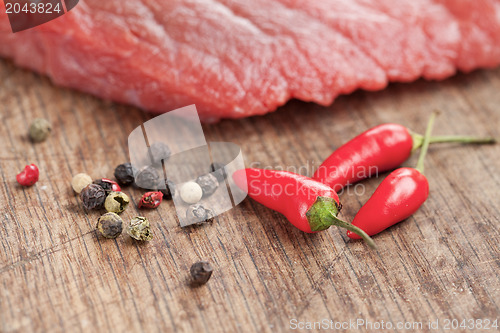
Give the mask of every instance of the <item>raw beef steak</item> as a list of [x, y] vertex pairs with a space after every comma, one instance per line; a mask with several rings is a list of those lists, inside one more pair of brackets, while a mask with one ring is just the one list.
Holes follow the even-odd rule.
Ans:
[[82, 0], [73, 10], [58, 19], [32, 29], [12, 34], [5, 11], [0, 12], [0, 56], [13, 59], [17, 64], [48, 75], [57, 84], [74, 88], [117, 101], [133, 104], [150, 111], [163, 112], [194, 103], [205, 121], [212, 121], [221, 118], [234, 118], [266, 113], [275, 109], [291, 98], [327, 105], [337, 96], [358, 89], [375, 90], [384, 88], [389, 81], [411, 81], [421, 77], [440, 80], [454, 74], [456, 70], [469, 71], [476, 68], [497, 66], [500, 62], [500, 1], [494, 0], [261, 0], [141, 0], [133, 1], [111, 0]]

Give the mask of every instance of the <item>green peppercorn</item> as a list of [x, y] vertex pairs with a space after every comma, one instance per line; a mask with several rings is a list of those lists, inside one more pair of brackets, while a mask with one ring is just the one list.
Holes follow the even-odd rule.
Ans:
[[122, 228], [123, 222], [121, 218], [116, 213], [110, 212], [103, 215], [99, 218], [97, 223], [96, 228], [105, 238], [115, 238], [119, 236], [122, 232]]
[[36, 142], [40, 142], [45, 141], [50, 134], [52, 129], [50, 123], [45, 119], [41, 118], [37, 118], [35, 119], [34, 119], [29, 128], [29, 135], [32, 141]]
[[128, 196], [125, 193], [121, 192], [111, 192], [106, 198], [104, 204], [104, 208], [109, 212], [120, 213], [124, 211], [127, 207], [130, 201]]
[[150, 231], [150, 224], [147, 218], [143, 217], [134, 217], [130, 222], [130, 224], [127, 229], [127, 233], [133, 238], [140, 241], [148, 241], [152, 239], [152, 235]]
[[124, 186], [131, 185], [134, 181], [134, 169], [131, 163], [124, 163], [119, 165], [115, 168], [114, 175], [116, 179], [119, 184]]
[[192, 277], [192, 284], [195, 286], [206, 284], [212, 275], [213, 269], [209, 262], [205, 261], [199, 261], [192, 265], [190, 269], [190, 273]]
[[89, 184], [81, 191], [80, 196], [83, 205], [85, 209], [89, 210], [94, 209], [98, 209], [102, 208], [106, 198], [105, 190], [101, 186], [94, 184]]
[[158, 172], [154, 167], [150, 166], [146, 166], [139, 171], [135, 180], [137, 186], [144, 189], [152, 190], [156, 190], [158, 188], [159, 180], [160, 182], [160, 177]]

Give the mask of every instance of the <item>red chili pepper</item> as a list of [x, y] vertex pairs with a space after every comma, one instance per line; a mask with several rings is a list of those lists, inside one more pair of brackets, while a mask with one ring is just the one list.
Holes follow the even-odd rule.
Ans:
[[[368, 235], [372, 236], [393, 225], [411, 216], [427, 199], [429, 192], [429, 185], [427, 179], [423, 174], [423, 166], [424, 158], [427, 152], [430, 141], [430, 137], [436, 113], [433, 113], [430, 118], [419, 159], [416, 168], [400, 168], [394, 171], [382, 181], [374, 193], [358, 212], [353, 221], [354, 225], [364, 230]], [[361, 239], [357, 235], [348, 231], [347, 234], [350, 238], [357, 239]]]
[[116, 192], [121, 192], [121, 188], [118, 183], [112, 180], [106, 178], [102, 178], [101, 181], [107, 183], [111, 184], [111, 191]]
[[153, 191], [155, 192], [149, 192], [145, 193], [139, 202], [138, 205], [139, 208], [157, 208], [160, 204], [162, 201], [163, 195], [162, 193], [158, 191]]
[[233, 175], [234, 182], [253, 199], [269, 208], [281, 213], [296, 227], [303, 231], [310, 233], [324, 230], [333, 225], [345, 228], [359, 234], [370, 246], [374, 247], [373, 241], [361, 230], [348, 223], [337, 218], [340, 208], [338, 194], [328, 186], [304, 176], [285, 171], [280, 171], [249, 168], [250, 169], [237, 170]]
[[[336, 191], [340, 191], [343, 187], [382, 172], [396, 168], [409, 158], [412, 152], [422, 146], [423, 136], [412, 132], [402, 125], [389, 123], [380, 125], [370, 129], [344, 144], [332, 153], [321, 165], [316, 171], [312, 178], [330, 186]], [[495, 143], [495, 138], [482, 138], [462, 136], [439, 136], [430, 138], [430, 143], [447, 142], [472, 143]]]
[[38, 167], [34, 164], [30, 164], [32, 165], [26, 165], [24, 170], [17, 175], [16, 179], [19, 184], [23, 186], [31, 186], [37, 182], [39, 178], [39, 171]]
[[[364, 230], [368, 235], [372, 236], [397, 223], [411, 216], [427, 199], [429, 191], [429, 185], [425, 176], [417, 170], [413, 168], [399, 168], [386, 177], [371, 197], [361, 208], [356, 215], [353, 221], [353, 225], [357, 226]], [[348, 231], [347, 234], [350, 238], [359, 239], [357, 235]]]

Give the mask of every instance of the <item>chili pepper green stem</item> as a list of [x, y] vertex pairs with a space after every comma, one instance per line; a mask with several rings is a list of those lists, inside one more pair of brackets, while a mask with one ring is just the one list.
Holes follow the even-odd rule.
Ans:
[[424, 163], [425, 157], [427, 153], [430, 142], [430, 140], [434, 123], [436, 117], [439, 113], [438, 111], [434, 111], [431, 115], [429, 120], [427, 126], [423, 142], [421, 151], [418, 159], [417, 164], [415, 169], [419, 171], [419, 172], [423, 174], [424, 172]]
[[[493, 144], [497, 142], [497, 139], [493, 137], [481, 137], [469, 136], [451, 135], [449, 136], [435, 136], [430, 138], [430, 144], [439, 143], [454, 143], [475, 144]], [[413, 143], [412, 152], [422, 147], [424, 136], [417, 133], [411, 133], [413, 139]]]
[[372, 238], [361, 229], [348, 222], [342, 220], [337, 217], [339, 210], [338, 206], [334, 199], [327, 197], [318, 197], [315, 203], [311, 207], [306, 214], [312, 232], [313, 231], [319, 231], [328, 229], [330, 226], [334, 225], [351, 231], [360, 236], [370, 247], [375, 249], [376, 246]]
[[348, 230], [353, 232], [361, 237], [371, 248], [376, 249], [376, 246], [372, 238], [361, 229], [345, 221], [339, 219], [335, 216], [332, 213], [329, 217], [331, 220], [331, 224]]

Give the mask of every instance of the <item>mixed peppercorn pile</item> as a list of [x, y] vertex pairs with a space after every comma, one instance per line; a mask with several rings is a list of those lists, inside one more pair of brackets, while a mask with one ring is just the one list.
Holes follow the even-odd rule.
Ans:
[[[81, 173], [74, 176], [71, 184], [75, 192], [79, 194], [83, 207], [88, 210], [97, 209], [104, 209], [108, 213], [121, 214], [128, 206], [131, 199], [121, 190], [122, 186], [135, 185], [152, 191], [145, 192], [137, 204], [138, 208], [146, 208], [153, 209], [158, 207], [164, 199], [171, 200], [176, 192], [176, 187], [172, 182], [167, 180], [163, 189], [158, 190], [161, 179], [157, 169], [152, 166], [147, 166], [137, 172], [130, 163], [123, 163], [116, 167], [114, 173], [115, 181], [105, 178], [94, 180], [87, 174]], [[198, 177], [195, 181], [185, 182], [179, 190], [179, 196], [185, 203], [190, 205], [186, 210], [186, 217], [198, 224], [213, 221], [214, 214], [212, 210], [199, 203], [202, 198], [212, 195], [220, 185], [217, 178], [210, 174]], [[129, 235], [138, 240], [149, 240], [153, 237], [149, 230], [149, 221], [143, 217], [134, 217], [126, 230]], [[118, 224], [119, 220], [114, 215], [104, 214], [100, 223], [108, 223]], [[115, 232], [117, 228], [111, 229], [112, 235], [103, 233], [108, 229], [98, 227], [97, 229], [105, 238], [114, 238], [118, 236]], [[160, 149], [156, 146], [155, 152], [164, 154], [170, 151], [168, 148]], [[148, 236], [137, 235], [139, 227]]]
[[[126, 210], [130, 202], [129, 196], [122, 191], [122, 187], [133, 186], [147, 190], [136, 204], [139, 209], [153, 209], [159, 207], [163, 199], [170, 200], [176, 195], [176, 186], [171, 180], [166, 180], [164, 186], [159, 186], [162, 181], [159, 170], [163, 161], [167, 160], [171, 154], [169, 147], [162, 143], [154, 143], [147, 149], [151, 164], [137, 171], [131, 163], [124, 163], [117, 166], [114, 171], [114, 177], [117, 181], [107, 178], [100, 178], [95, 180], [89, 175], [85, 173], [79, 173], [73, 176], [71, 183], [72, 190], [78, 195], [85, 210], [105, 210], [106, 212], [97, 219], [96, 231], [105, 238], [110, 239], [116, 238], [122, 234], [123, 230], [132, 238], [138, 241], [149, 241], [153, 239], [150, 221], [144, 216], [134, 216], [124, 228], [124, 220], [118, 215]], [[198, 225], [208, 222], [212, 222], [215, 214], [200, 203], [201, 199], [211, 196], [219, 186], [218, 178], [224, 181], [225, 173], [218, 169], [224, 166], [216, 163], [206, 167], [208, 172], [214, 172], [214, 175], [208, 174], [186, 183], [179, 189], [178, 195], [188, 206], [186, 210], [186, 217]], [[35, 143], [43, 142], [48, 138], [52, 130], [50, 123], [46, 119], [37, 118], [31, 124], [28, 131], [30, 139]], [[190, 270], [193, 286], [198, 286], [207, 282], [212, 274], [212, 269], [208, 261], [201, 261], [194, 264]], [[35, 163], [27, 166], [16, 177], [17, 182], [22, 186], [27, 187], [34, 185], [39, 179], [39, 170]]]

